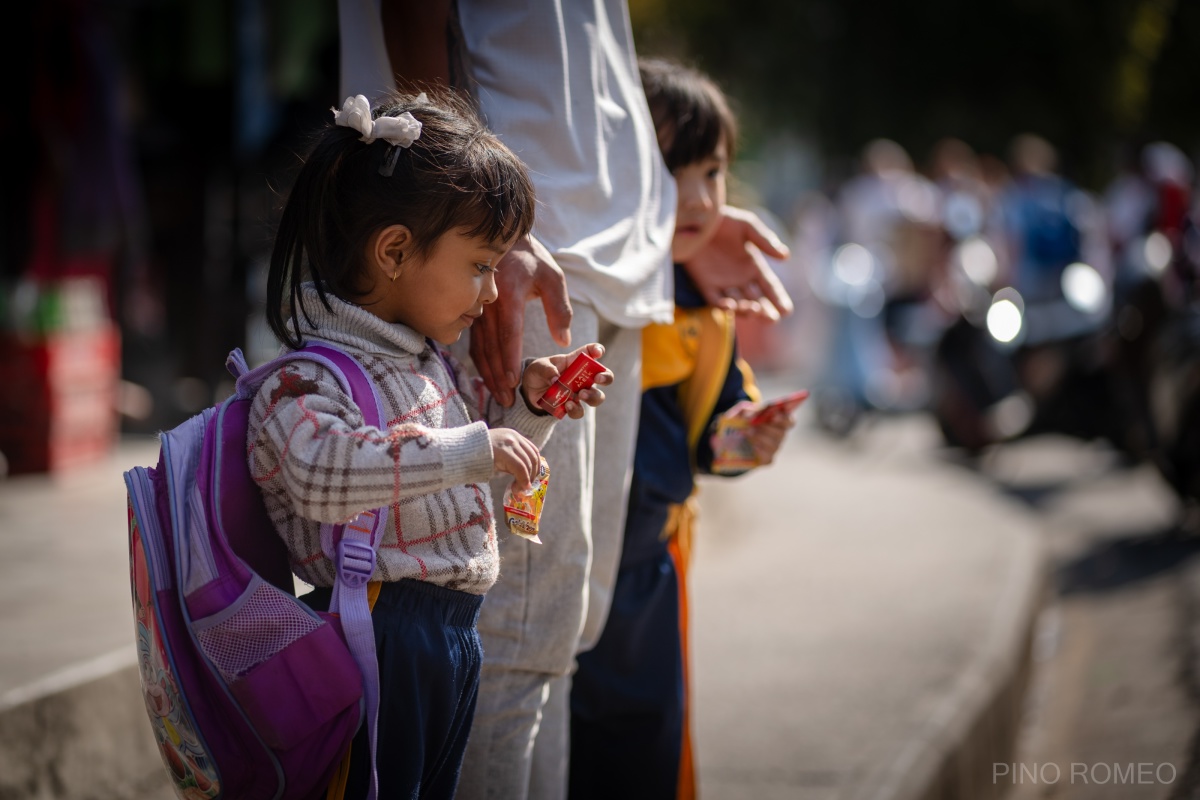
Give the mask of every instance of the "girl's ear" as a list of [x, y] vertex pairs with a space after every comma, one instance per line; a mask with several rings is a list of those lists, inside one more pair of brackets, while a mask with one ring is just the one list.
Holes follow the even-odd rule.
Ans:
[[382, 272], [383, 277], [394, 282], [399, 275], [404, 263], [406, 254], [412, 252], [413, 242], [413, 235], [406, 225], [396, 224], [381, 229], [373, 236], [368, 255], [372, 266]]

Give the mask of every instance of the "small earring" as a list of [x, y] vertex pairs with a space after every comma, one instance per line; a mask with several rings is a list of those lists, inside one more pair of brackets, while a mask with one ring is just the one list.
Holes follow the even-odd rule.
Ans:
[[391, 277], [391, 282], [395, 282], [397, 278], [400, 273], [399, 270], [396, 270]]

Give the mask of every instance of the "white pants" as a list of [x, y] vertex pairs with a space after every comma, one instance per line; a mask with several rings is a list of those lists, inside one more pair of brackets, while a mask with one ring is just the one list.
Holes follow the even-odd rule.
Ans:
[[[569, 741], [569, 678], [576, 654], [595, 646], [607, 615], [619, 560], [640, 403], [641, 330], [616, 327], [599, 319], [593, 308], [576, 302], [571, 329], [572, 348], [597, 340], [607, 348], [601, 362], [615, 374], [614, 384], [604, 388], [607, 400], [597, 409], [588, 409], [584, 420], [562, 419], [542, 452], [550, 465], [550, 479], [540, 529], [541, 545], [510, 535], [503, 526], [502, 500], [509, 478], [494, 480], [501, 562], [499, 579], [485, 599], [478, 626], [485, 652], [477, 709], [463, 765], [457, 797], [466, 800], [480, 798], [558, 800], [565, 797]], [[526, 308], [523, 355], [533, 358], [562, 351], [551, 339], [540, 301], [534, 300]]]

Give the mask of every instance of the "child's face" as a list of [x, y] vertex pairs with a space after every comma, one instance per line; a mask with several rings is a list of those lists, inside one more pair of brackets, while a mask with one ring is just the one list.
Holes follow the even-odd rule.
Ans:
[[726, 199], [726, 179], [728, 163], [725, 144], [722, 140], [713, 154], [698, 161], [676, 169], [673, 174], [676, 181], [678, 198], [675, 230], [672, 246], [672, 258], [677, 263], [685, 263], [693, 258], [708, 242], [716, 231]]
[[400, 273], [376, 310], [380, 317], [391, 322], [399, 322], [442, 344], [448, 345], [458, 340], [463, 332], [482, 314], [485, 305], [495, 301], [498, 295], [495, 278], [496, 265], [510, 249], [513, 242], [497, 243], [478, 238], [467, 237], [461, 230], [452, 230], [440, 237], [423, 260], [402, 266]]

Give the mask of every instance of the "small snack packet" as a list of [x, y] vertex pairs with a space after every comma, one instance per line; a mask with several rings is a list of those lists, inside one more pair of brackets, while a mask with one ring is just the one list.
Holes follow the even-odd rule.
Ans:
[[558, 419], [562, 419], [566, 412], [565, 403], [576, 393], [593, 385], [596, 377], [605, 370], [604, 365], [582, 352], [567, 368], [536, 403], [540, 408], [552, 414]]
[[752, 415], [727, 412], [716, 420], [711, 441], [714, 455], [711, 470], [714, 474], [727, 475], [739, 475], [761, 464], [747, 435], [749, 429], [773, 421], [779, 414], [792, 414], [809, 396], [808, 390], [798, 390], [761, 405]]
[[713, 457], [711, 470], [714, 474], [725, 475], [739, 475], [759, 465], [758, 458], [746, 434], [752, 422], [743, 416], [723, 415], [716, 420], [716, 429], [712, 437]]
[[548, 486], [549, 472], [548, 463], [544, 457], [540, 457], [540, 467], [529, 489], [514, 491], [511, 485], [505, 493], [504, 506], [506, 522], [511, 532], [535, 543], [541, 543], [538, 533], [539, 522]]

